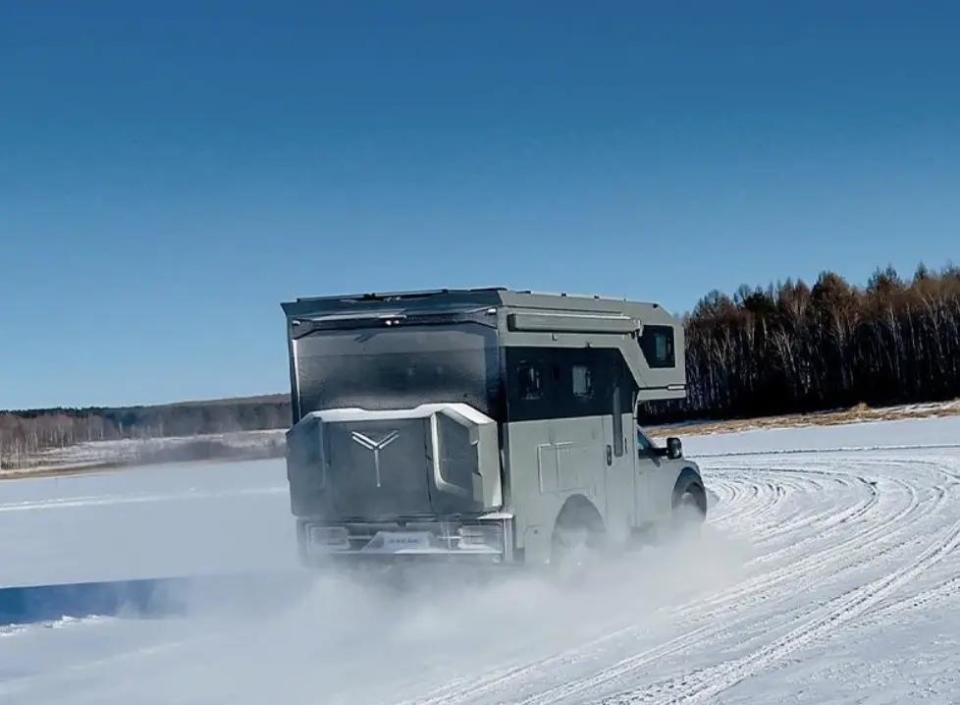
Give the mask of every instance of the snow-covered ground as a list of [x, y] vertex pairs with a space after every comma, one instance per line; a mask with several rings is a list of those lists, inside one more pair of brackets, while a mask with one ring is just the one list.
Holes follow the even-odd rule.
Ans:
[[[488, 584], [460, 584], [433, 576], [408, 591], [398, 592], [334, 575], [322, 576], [298, 601], [273, 603], [262, 593], [211, 609], [212, 595], [191, 615], [167, 619], [90, 618], [0, 629], [0, 703], [203, 703], [419, 704], [721, 703], [960, 703], [960, 418], [773, 430], [685, 438], [686, 455], [698, 457], [716, 501], [701, 539], [684, 545], [651, 547], [600, 571], [585, 584], [563, 587], [534, 574], [505, 575]], [[295, 570], [282, 460], [228, 465], [156, 467], [129, 472], [0, 483], [0, 582], [7, 584], [236, 570]]]
[[98, 473], [0, 481], [0, 586], [157, 577], [233, 571], [288, 568], [296, 564], [295, 541], [283, 459], [226, 463], [180, 463]]

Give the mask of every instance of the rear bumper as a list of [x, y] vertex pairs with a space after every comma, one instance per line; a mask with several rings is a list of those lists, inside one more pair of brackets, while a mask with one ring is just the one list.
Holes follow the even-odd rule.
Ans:
[[478, 517], [435, 520], [414, 519], [391, 522], [333, 522], [310, 519], [298, 519], [297, 530], [301, 558], [304, 563], [313, 565], [328, 559], [354, 559], [359, 561], [412, 560], [441, 562], [445, 560], [470, 561], [485, 563], [509, 563], [514, 561], [513, 516], [508, 514], [498, 513]]

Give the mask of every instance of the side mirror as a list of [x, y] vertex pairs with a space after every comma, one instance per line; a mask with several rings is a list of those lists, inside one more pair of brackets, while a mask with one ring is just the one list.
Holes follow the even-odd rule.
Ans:
[[683, 455], [681, 439], [674, 437], [669, 437], [667, 440], [667, 452], [666, 454], [669, 459], [680, 459]]

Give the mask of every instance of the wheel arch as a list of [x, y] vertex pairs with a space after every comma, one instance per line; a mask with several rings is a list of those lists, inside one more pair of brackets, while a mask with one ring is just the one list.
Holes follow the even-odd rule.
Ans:
[[596, 533], [605, 533], [605, 526], [602, 514], [593, 502], [584, 495], [579, 493], [568, 496], [556, 516], [553, 523], [554, 532], [558, 526], [583, 526]]
[[705, 515], [707, 510], [707, 499], [706, 492], [702, 478], [698, 470], [692, 467], [688, 466], [682, 469], [676, 481], [672, 492], [671, 503], [672, 508], [676, 507], [684, 494], [688, 492], [694, 495], [701, 510]]

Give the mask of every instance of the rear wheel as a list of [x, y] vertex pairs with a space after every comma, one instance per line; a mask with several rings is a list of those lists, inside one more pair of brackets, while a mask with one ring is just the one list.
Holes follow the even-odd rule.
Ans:
[[597, 561], [604, 544], [604, 533], [602, 520], [596, 509], [585, 499], [581, 501], [576, 498], [571, 498], [558, 516], [552, 536], [550, 564], [560, 577], [566, 579], [581, 577], [587, 573], [591, 565]]

